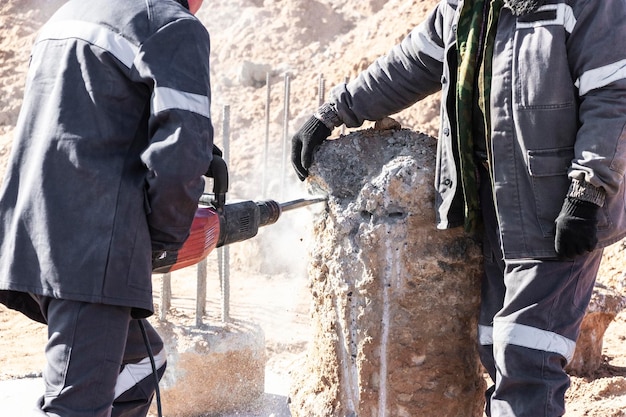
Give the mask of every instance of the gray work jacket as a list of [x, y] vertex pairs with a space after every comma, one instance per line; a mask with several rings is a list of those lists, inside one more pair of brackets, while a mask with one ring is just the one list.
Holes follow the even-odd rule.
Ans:
[[[535, 10], [516, 15], [511, 7], [525, 0], [508, 0], [500, 15], [495, 39], [490, 103], [493, 187], [503, 251], [507, 259], [555, 257], [554, 243], [555, 221], [573, 179], [602, 189], [606, 197], [600, 214], [598, 238], [600, 247], [616, 242], [626, 235], [624, 180], [626, 165], [626, 4], [618, 0], [546, 0]], [[437, 228], [448, 228], [463, 224], [463, 199], [458, 170], [458, 154], [454, 113], [457, 63], [456, 24], [463, 1], [446, 0], [440, 2], [425, 20], [385, 56], [380, 58], [354, 80], [333, 88], [329, 103], [344, 124], [350, 127], [360, 126], [364, 120], [378, 120], [408, 107], [426, 96], [441, 90], [441, 122], [435, 183], [436, 193]]]
[[203, 25], [179, 2], [172, 0], [71, 0], [59, 9], [40, 31], [33, 47], [22, 108], [16, 127], [11, 159], [0, 193], [0, 301], [41, 321], [27, 293], [87, 302], [130, 306], [136, 316], [147, 316], [153, 312], [151, 262], [151, 250], [177, 250], [187, 237], [204, 185], [203, 175], [211, 162], [213, 131], [210, 118], [209, 35]]

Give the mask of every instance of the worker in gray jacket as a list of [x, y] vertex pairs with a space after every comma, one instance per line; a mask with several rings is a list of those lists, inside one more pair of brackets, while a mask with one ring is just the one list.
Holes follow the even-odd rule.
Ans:
[[164, 372], [166, 356], [161, 338], [144, 319], [153, 313], [151, 277], [153, 256], [179, 249], [187, 238], [212, 156], [213, 132], [210, 116], [209, 35], [195, 15], [203, 0], [70, 0], [63, 5], [41, 29], [33, 47], [22, 107], [17, 124], [10, 162], [0, 193], [0, 299], [2, 303], [48, 325], [47, 364], [43, 374], [45, 393], [37, 404], [36, 415], [68, 417], [146, 416], [156, 385], [147, 347], [151, 349], [159, 377]]
[[293, 137], [292, 162], [301, 181], [307, 177], [315, 150], [337, 126], [359, 127], [365, 120], [375, 121], [406, 108], [441, 89], [441, 121], [435, 181], [438, 229], [462, 225], [483, 235], [485, 272], [478, 332], [481, 358], [494, 383], [487, 393], [486, 415], [497, 417], [551, 417], [564, 415], [564, 395], [571, 381], [563, 369], [573, 354], [579, 329], [591, 295], [602, 254], [602, 248], [626, 236], [624, 177], [626, 164], [626, 2], [617, 0], [443, 0], [403, 41], [350, 82], [333, 88], [329, 101], [321, 106]]

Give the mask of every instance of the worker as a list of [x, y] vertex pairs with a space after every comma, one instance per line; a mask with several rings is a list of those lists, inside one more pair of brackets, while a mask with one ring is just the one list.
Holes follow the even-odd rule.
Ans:
[[37, 403], [32, 415], [62, 417], [145, 417], [167, 360], [162, 340], [145, 319], [154, 313], [151, 280], [153, 259], [180, 248], [187, 237], [204, 185], [203, 177], [212, 159], [213, 129], [210, 117], [209, 34], [195, 15], [203, 0], [69, 0], [61, 6], [41, 29], [33, 46], [22, 106], [17, 123], [11, 157], [0, 193], [0, 303], [47, 325], [46, 364], [43, 375], [46, 390]]
[[564, 395], [571, 382], [563, 367], [571, 360], [582, 320], [590, 299], [604, 247], [626, 236], [626, 215], [624, 203], [624, 177], [626, 161], [626, 2], [619, 0], [442, 0], [404, 40], [349, 82], [333, 88], [328, 99], [300, 129], [292, 139], [292, 163], [301, 181], [308, 176], [315, 150], [337, 126], [358, 127], [366, 120], [376, 121], [404, 109], [436, 91], [441, 91], [441, 117], [435, 178], [437, 227], [441, 229], [462, 226], [483, 236], [485, 270], [478, 330], [480, 357], [494, 384], [486, 392], [486, 414], [493, 417], [551, 417], [564, 415]]

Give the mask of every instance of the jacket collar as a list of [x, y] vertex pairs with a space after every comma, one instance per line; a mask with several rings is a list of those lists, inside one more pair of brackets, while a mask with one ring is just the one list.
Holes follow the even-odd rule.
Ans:
[[189, 9], [188, 1], [186, 0], [174, 0], [177, 2], [187, 9]]
[[518, 16], [524, 15], [532, 12], [547, 2], [547, 0], [505, 0], [505, 5], [512, 10], [513, 15]]

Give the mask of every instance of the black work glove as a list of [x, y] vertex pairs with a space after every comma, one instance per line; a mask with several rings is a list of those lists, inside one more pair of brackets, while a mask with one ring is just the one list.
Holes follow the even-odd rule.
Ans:
[[166, 273], [170, 271], [171, 266], [175, 264], [177, 260], [178, 256], [178, 250], [152, 250], [152, 268], [153, 272], [162, 273]]
[[292, 164], [300, 180], [303, 181], [309, 175], [308, 171], [312, 163], [313, 151], [331, 134], [331, 130], [320, 120], [312, 116], [300, 129], [292, 138], [292, 147], [291, 152]]
[[594, 250], [598, 241], [597, 236], [597, 218], [599, 206], [590, 202], [568, 197], [565, 200], [560, 213], [556, 220], [555, 249], [558, 255], [562, 257], [571, 259], [578, 255]]
[[213, 143], [212, 154], [215, 155], [216, 155], [220, 157], [223, 157], [223, 153], [221, 149], [214, 144]]

